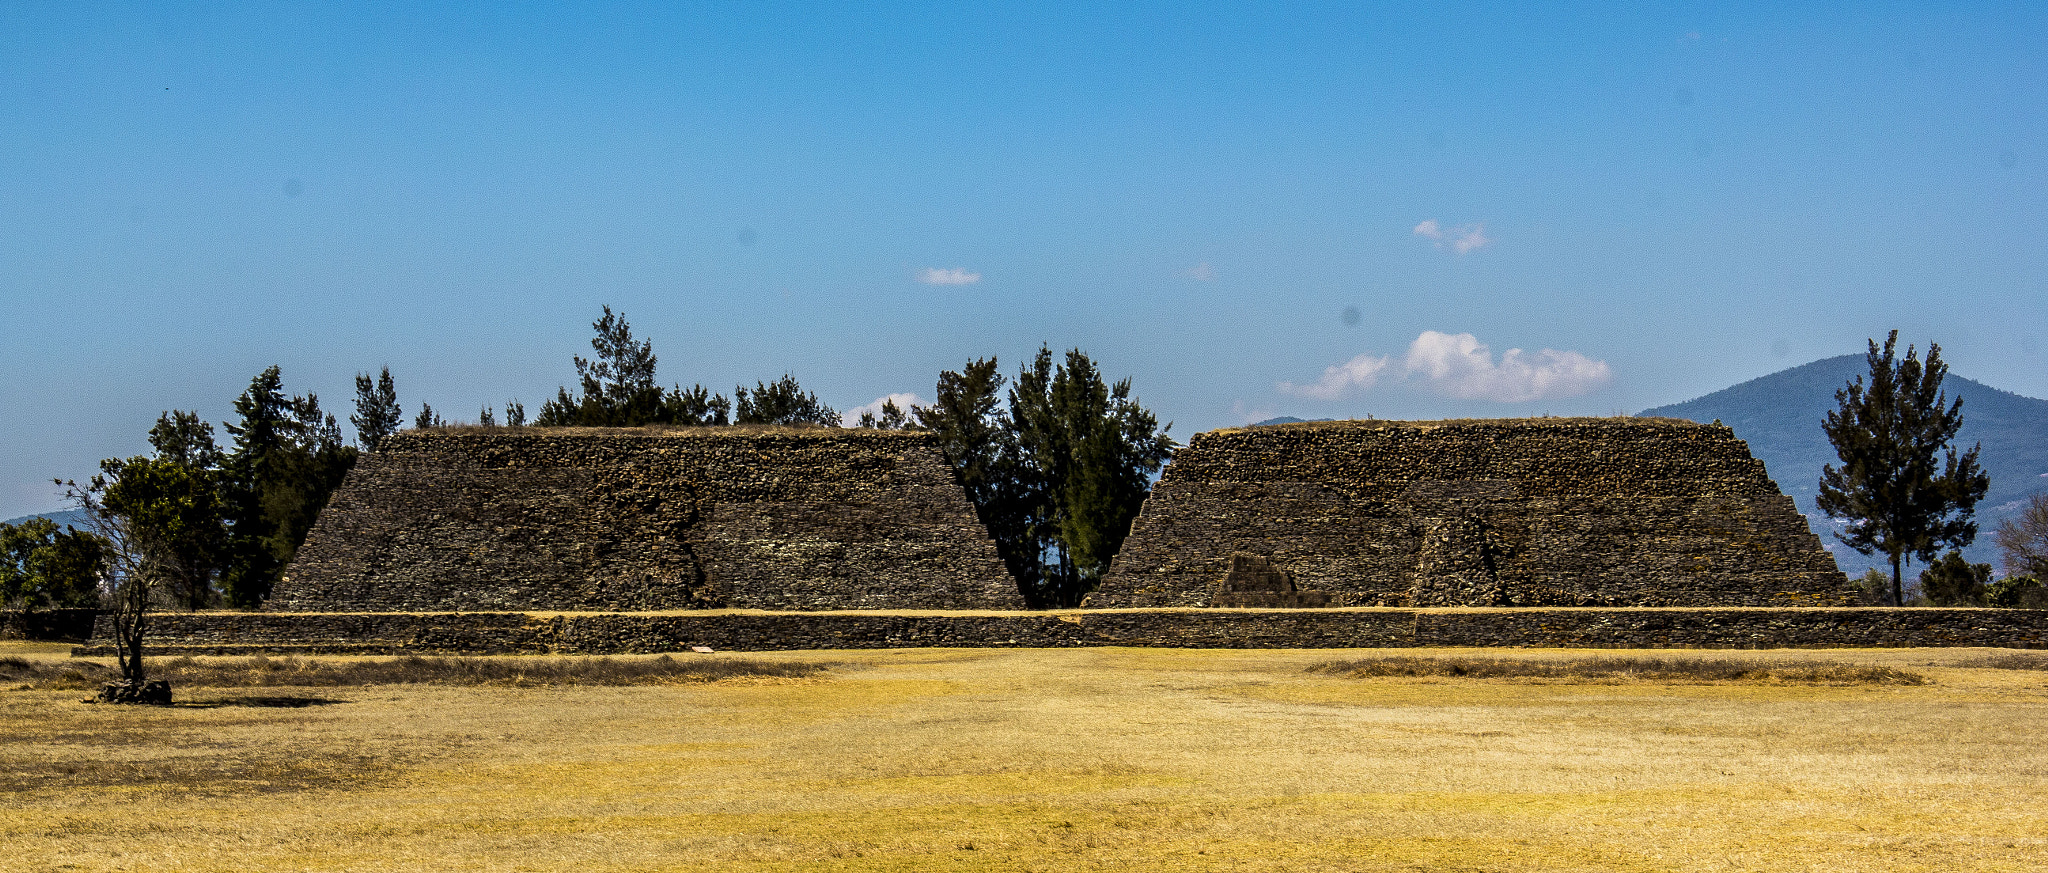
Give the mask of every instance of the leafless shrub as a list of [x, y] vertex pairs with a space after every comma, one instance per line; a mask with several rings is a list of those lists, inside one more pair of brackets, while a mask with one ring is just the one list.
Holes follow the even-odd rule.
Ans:
[[[310, 660], [291, 656], [205, 659], [182, 657], [160, 661], [152, 673], [181, 686], [233, 688], [293, 686], [328, 687], [404, 684], [523, 687], [565, 685], [619, 686], [689, 684], [736, 678], [806, 678], [825, 671], [821, 665], [720, 657], [675, 658], [664, 655], [649, 659], [490, 657], [408, 657], [362, 660]], [[39, 664], [18, 657], [0, 658], [0, 681], [27, 681], [29, 687], [47, 689], [94, 688], [112, 672], [106, 666], [89, 661]]]
[[1928, 680], [1922, 675], [1889, 667], [1842, 664], [1819, 661], [1761, 661], [1722, 659], [1600, 657], [1565, 660], [1396, 656], [1323, 662], [1310, 666], [1308, 671], [1354, 678], [1413, 677], [1494, 678], [1682, 683], [1735, 682], [1834, 685], [1922, 685]]

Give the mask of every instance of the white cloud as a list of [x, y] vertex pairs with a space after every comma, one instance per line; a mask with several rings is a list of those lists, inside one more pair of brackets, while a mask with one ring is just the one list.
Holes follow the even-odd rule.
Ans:
[[892, 393], [876, 399], [866, 404], [841, 412], [841, 424], [845, 427], [853, 427], [857, 425], [863, 413], [872, 413], [880, 417], [884, 403], [892, 402], [906, 414], [911, 414], [911, 406], [924, 404], [915, 393]]
[[1274, 418], [1277, 414], [1273, 408], [1263, 405], [1249, 406], [1241, 399], [1232, 402], [1232, 416], [1238, 419], [1243, 424], [1248, 425]]
[[1492, 239], [1484, 235], [1483, 225], [1474, 224], [1468, 227], [1459, 227], [1457, 238], [1452, 241], [1451, 245], [1460, 254], [1464, 254], [1490, 244]]
[[1383, 382], [1408, 383], [1441, 396], [1512, 403], [1579, 396], [1611, 383], [1613, 376], [1609, 365], [1576, 352], [1544, 349], [1532, 354], [1511, 348], [1496, 361], [1489, 347], [1470, 333], [1448, 334], [1431, 330], [1419, 334], [1394, 370], [1395, 357], [1364, 354], [1326, 369], [1321, 378], [1312, 384], [1278, 383], [1281, 393], [1327, 400], [1370, 389]]
[[1485, 235], [1483, 224], [1477, 223], [1455, 227], [1448, 230], [1435, 219], [1426, 219], [1411, 229], [1414, 235], [1431, 240], [1436, 248], [1443, 249], [1446, 245], [1459, 254], [1465, 254], [1491, 244], [1493, 239]]
[[1326, 368], [1321, 378], [1313, 384], [1300, 385], [1290, 382], [1280, 382], [1277, 389], [1284, 393], [1327, 400], [1335, 399], [1355, 390], [1360, 391], [1371, 389], [1378, 381], [1381, 373], [1391, 365], [1391, 358], [1362, 354], [1344, 363]]
[[929, 285], [962, 286], [978, 283], [982, 277], [981, 273], [971, 272], [961, 268], [940, 269], [936, 268], [926, 268], [917, 274], [916, 281]]
[[1496, 364], [1489, 347], [1470, 333], [1450, 334], [1425, 330], [1411, 345], [1405, 359], [1404, 374], [1411, 377], [1419, 376], [1423, 386], [1434, 393], [1455, 398], [1516, 402], [1579, 396], [1612, 382], [1612, 370], [1605, 362], [1593, 360], [1577, 352], [1545, 349], [1529, 355], [1520, 349], [1508, 349]]
[[1205, 261], [1183, 272], [1185, 276], [1194, 280], [1207, 282], [1215, 280], [1216, 274], [1212, 266]]

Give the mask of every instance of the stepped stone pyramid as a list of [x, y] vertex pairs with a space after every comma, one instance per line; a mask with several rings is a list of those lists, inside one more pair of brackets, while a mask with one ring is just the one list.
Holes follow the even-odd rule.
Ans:
[[[1729, 428], [1673, 419], [1548, 418], [1511, 420], [1306, 422], [1206, 432], [1195, 436], [1164, 471], [1107, 575], [1085, 605], [1096, 607], [1311, 605], [1297, 591], [1336, 606], [1808, 606], [1851, 604], [1855, 595], [1801, 515]], [[1263, 559], [1272, 570], [1259, 570], [1246, 559]]]
[[453, 428], [403, 432], [362, 458], [321, 515], [265, 607], [273, 612], [352, 611], [387, 612], [530, 610], [648, 611], [713, 608], [793, 610], [1023, 608], [1023, 603], [983, 527], [929, 434], [824, 428], [581, 429]]

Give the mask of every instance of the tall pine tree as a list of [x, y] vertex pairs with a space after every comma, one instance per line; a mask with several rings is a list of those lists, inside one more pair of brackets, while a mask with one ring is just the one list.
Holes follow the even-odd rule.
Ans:
[[1893, 605], [1904, 605], [1902, 569], [1909, 559], [1931, 562], [1942, 548], [1969, 546], [1978, 532], [1973, 509], [1988, 489], [1988, 478], [1978, 466], [1979, 445], [1959, 454], [1950, 444], [1962, 424], [1962, 399], [1949, 402], [1940, 386], [1948, 370], [1937, 345], [1931, 343], [1923, 365], [1910, 345], [1902, 361], [1895, 354], [1897, 331], [1891, 331], [1881, 349], [1873, 338], [1867, 351], [1868, 384], [1861, 375], [1836, 393], [1838, 408], [1828, 413], [1823, 427], [1843, 464], [1825, 466], [1819, 484], [1818, 507], [1831, 516], [1849, 520], [1848, 532], [1837, 537], [1864, 555], [1886, 555], [1891, 565]]
[[396, 432], [403, 424], [403, 413], [397, 397], [394, 381], [387, 365], [374, 380], [366, 373], [358, 373], [355, 378], [355, 413], [349, 419], [357, 431], [358, 441], [363, 451], [375, 453], [385, 438]]
[[1003, 384], [993, 358], [970, 362], [961, 372], [943, 372], [936, 387], [937, 403], [914, 410], [921, 425], [934, 432], [1028, 602], [1040, 608], [1077, 605], [1109, 568], [1149, 490], [1150, 480], [1176, 447], [1154, 416], [1131, 397], [1129, 380], [1107, 385], [1093, 361], [1076, 348], [1057, 366], [1049, 349], [1043, 348], [1018, 374], [1008, 393], [1008, 410], [999, 409], [997, 400]]
[[337, 420], [321, 411], [316, 394], [290, 398], [284, 393], [279, 367], [273, 366], [259, 374], [233, 404], [241, 422], [226, 426], [236, 443], [225, 462], [230, 564], [223, 579], [230, 604], [247, 609], [261, 605], [329, 498], [356, 460], [357, 450], [343, 444]]

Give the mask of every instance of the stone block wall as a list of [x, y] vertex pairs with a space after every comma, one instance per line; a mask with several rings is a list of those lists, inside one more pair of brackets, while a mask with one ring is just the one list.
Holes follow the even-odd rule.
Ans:
[[932, 438], [927, 434], [844, 429], [597, 429], [467, 428], [403, 432], [363, 458], [324, 510], [265, 608], [274, 611], [576, 610], [958, 608], [1021, 608], [1024, 603]]
[[1101, 587], [1086, 602], [1095, 608], [1215, 605], [1234, 552], [1266, 556], [1306, 590], [1326, 591], [1338, 606], [1821, 606], [1853, 603], [1848, 582], [1788, 499], [1729, 428], [1668, 419], [1609, 418], [1419, 422], [1363, 421], [1303, 423], [1205, 432], [1195, 436], [1164, 471]]
[[[2048, 610], [1905, 608], [1535, 608], [1505, 609], [1170, 609], [1057, 611], [542, 613], [174, 613], [154, 618], [146, 647], [151, 654], [617, 654], [683, 652], [700, 645], [724, 651], [819, 650], [928, 647], [1027, 648], [1114, 646], [1197, 648], [1386, 648], [1425, 647], [1694, 648], [1725, 649], [1954, 646], [2048, 649]], [[105, 628], [74, 655], [111, 657]]]

